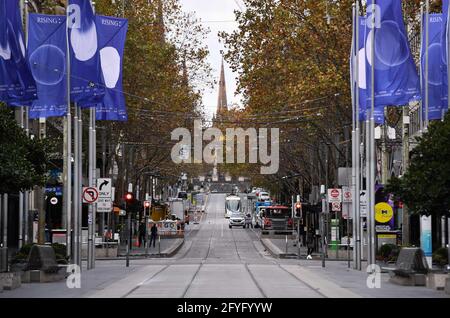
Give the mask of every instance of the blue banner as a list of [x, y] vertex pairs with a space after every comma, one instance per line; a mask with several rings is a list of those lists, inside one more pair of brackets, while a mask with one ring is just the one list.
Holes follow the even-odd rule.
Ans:
[[[366, 49], [365, 45], [367, 40], [367, 36], [368, 30], [366, 27], [366, 22], [367, 18], [363, 16], [360, 16], [359, 19], [359, 59], [358, 77], [359, 83], [358, 87], [359, 91], [359, 121], [366, 121], [367, 101], [367, 96], [368, 92], [367, 88], [366, 71]], [[376, 124], [384, 124], [384, 106], [375, 108], [374, 117]], [[352, 69], [352, 75], [354, 72]], [[357, 80], [355, 79], [353, 83]]]
[[450, 33], [448, 32], [449, 28], [448, 22], [449, 18], [449, 0], [442, 0], [443, 4], [443, 12], [442, 16], [443, 22], [442, 21], [443, 26], [443, 30], [441, 34], [442, 59], [443, 63], [442, 71], [443, 75], [443, 83], [442, 90], [443, 88], [442, 97], [443, 101], [446, 105], [446, 110], [448, 107], [448, 77], [447, 70], [448, 72], [447, 61], [447, 49], [449, 41], [448, 42], [448, 37]]
[[104, 94], [104, 85], [101, 78], [100, 61], [98, 46], [98, 34], [95, 21], [95, 17], [90, 0], [69, 0], [68, 13], [68, 20], [71, 67], [71, 98], [73, 102], [78, 102], [80, 106], [92, 106], [93, 103], [101, 101]]
[[66, 60], [66, 17], [53, 15], [29, 14], [29, 23], [28, 58], [33, 76], [37, 84], [38, 94], [38, 99], [33, 101], [29, 114], [30, 118], [45, 118], [55, 116], [64, 116], [67, 111], [67, 83]]
[[[378, 1], [373, 0], [368, 1], [367, 12], [367, 21], [366, 26], [368, 30], [366, 46], [367, 88], [372, 86], [371, 79], [372, 63], [375, 69], [375, 80], [374, 84], [375, 90], [375, 106], [403, 106], [414, 100], [420, 100], [420, 82], [416, 67], [409, 46], [408, 39], [403, 20], [401, 0], [388, 0]], [[367, 94], [367, 100], [369, 106], [372, 99], [371, 94]], [[372, 62], [372, 51], [374, 48], [374, 61]], [[375, 12], [375, 25], [373, 22], [373, 12]]]
[[122, 79], [123, 57], [125, 43], [128, 26], [127, 19], [102, 16], [96, 16], [96, 21], [99, 38], [99, 45], [102, 74], [106, 89], [102, 103], [96, 106], [96, 120], [125, 121], [128, 119], [126, 108], [125, 99], [123, 93]]
[[20, 13], [19, 0], [2, 0], [0, 4], [0, 95], [0, 99], [13, 106], [20, 106], [29, 105], [32, 100], [36, 99], [36, 84], [33, 79], [26, 57], [26, 50], [24, 42], [24, 34], [22, 28], [22, 22]]
[[[429, 39], [428, 52], [429, 56], [428, 61], [428, 116], [429, 120], [438, 120], [442, 119], [443, 112], [447, 109], [446, 101], [443, 100], [444, 84], [443, 82], [444, 76], [443, 70], [445, 66], [442, 57], [443, 48], [441, 42], [441, 36], [443, 32], [443, 18], [442, 14], [429, 14]], [[421, 57], [422, 86], [423, 106], [423, 118], [425, 118], [426, 106], [425, 94], [426, 76], [425, 70], [426, 64], [426, 38], [425, 36], [427, 27], [426, 16], [424, 13], [422, 20], [424, 33], [422, 36]]]

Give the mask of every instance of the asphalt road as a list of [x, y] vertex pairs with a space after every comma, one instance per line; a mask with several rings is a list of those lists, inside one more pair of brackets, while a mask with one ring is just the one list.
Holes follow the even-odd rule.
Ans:
[[298, 265], [281, 265], [265, 251], [259, 240], [258, 233], [252, 229], [234, 228], [228, 229], [228, 220], [224, 218], [225, 194], [210, 194], [205, 213], [198, 230], [190, 232], [183, 247], [178, 253], [176, 260], [159, 260], [158, 265], [150, 265], [142, 268], [128, 277], [123, 282], [119, 281], [106, 289], [89, 295], [93, 297], [111, 296], [116, 297], [178, 297], [199, 298], [208, 297], [231, 298], [247, 297], [251, 298], [270, 297], [324, 297], [325, 295], [301, 279], [301, 274], [296, 272]]
[[409, 287], [394, 285], [388, 282], [389, 276], [384, 273], [381, 278], [381, 288], [372, 289], [367, 287], [367, 274], [363, 271], [357, 271], [347, 268], [347, 262], [327, 262], [326, 268], [322, 268], [320, 261], [312, 261], [292, 259], [274, 259], [261, 244], [258, 230], [238, 228], [228, 229], [228, 220], [224, 218], [225, 194], [211, 194], [199, 225], [191, 225], [184, 244], [173, 258], [132, 259], [130, 267], [126, 267], [123, 260], [97, 261], [95, 269], [81, 272], [81, 288], [69, 289], [65, 281], [42, 284], [22, 284], [21, 288], [0, 293], [0, 298], [33, 297], [64, 297], [149, 298], [306, 298], [325, 297], [329, 298], [388, 297], [396, 298], [403, 297], [450, 297], [444, 293], [423, 287]]

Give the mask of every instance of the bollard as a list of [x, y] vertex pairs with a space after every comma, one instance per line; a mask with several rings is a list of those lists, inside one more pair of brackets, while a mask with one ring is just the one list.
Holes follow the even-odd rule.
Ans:
[[161, 236], [160, 235], [158, 236], [159, 242], [158, 241], [159, 248], [159, 254], [161, 258]]
[[285, 238], [286, 246], [286, 254], [288, 254], [288, 237], [286, 234]]

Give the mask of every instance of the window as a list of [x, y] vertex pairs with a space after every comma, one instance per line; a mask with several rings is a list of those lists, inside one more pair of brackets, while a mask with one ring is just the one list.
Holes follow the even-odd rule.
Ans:
[[226, 209], [227, 209], [231, 211], [240, 211], [240, 201], [238, 200], [227, 200], [226, 203]]

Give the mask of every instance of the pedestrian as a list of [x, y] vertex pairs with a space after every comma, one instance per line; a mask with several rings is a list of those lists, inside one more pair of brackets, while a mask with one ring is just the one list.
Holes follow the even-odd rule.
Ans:
[[252, 219], [251, 215], [249, 214], [251, 213], [248, 213], [245, 218], [245, 227], [247, 228], [251, 228], [249, 227], [253, 228]]
[[139, 247], [140, 247], [144, 244], [145, 247], [146, 239], [146, 226], [144, 222], [141, 222], [139, 228]]
[[153, 241], [153, 247], [155, 247], [157, 234], [158, 229], [157, 228], [157, 227], [155, 222], [151, 228], [151, 232], [149, 245], [150, 247]]
[[308, 231], [307, 235], [307, 239], [306, 243], [307, 247], [307, 259], [312, 259], [312, 254], [314, 250], [314, 235], [313, 230], [311, 227]]

